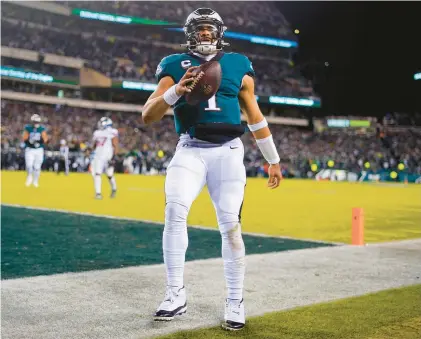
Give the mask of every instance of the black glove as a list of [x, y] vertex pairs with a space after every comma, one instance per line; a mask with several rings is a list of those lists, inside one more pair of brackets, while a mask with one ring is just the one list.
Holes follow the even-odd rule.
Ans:
[[114, 156], [109, 160], [108, 165], [110, 167], [114, 167], [115, 165], [116, 159], [115, 161], [115, 156]]

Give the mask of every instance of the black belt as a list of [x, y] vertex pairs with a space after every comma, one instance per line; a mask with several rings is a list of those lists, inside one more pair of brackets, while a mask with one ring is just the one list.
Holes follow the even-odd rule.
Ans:
[[201, 124], [198, 124], [190, 127], [186, 132], [191, 138], [195, 138], [200, 140], [207, 141], [213, 143], [217, 143], [221, 144], [242, 136], [246, 130], [246, 126], [240, 124], [214, 123], [205, 123]]

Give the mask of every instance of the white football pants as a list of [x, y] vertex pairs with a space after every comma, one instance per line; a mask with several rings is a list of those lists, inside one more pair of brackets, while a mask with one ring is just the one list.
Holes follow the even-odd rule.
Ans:
[[41, 169], [44, 158], [44, 149], [42, 148], [36, 148], [38, 149], [26, 147], [25, 152], [25, 163], [28, 173], [32, 173], [34, 171], [40, 171]]
[[98, 174], [102, 174], [104, 173], [109, 177], [113, 176], [114, 172], [114, 168], [109, 166], [108, 163], [111, 159], [111, 157], [94, 157], [92, 165], [92, 175]]
[[244, 259], [245, 255], [244, 244], [241, 235], [240, 217], [246, 181], [246, 173], [243, 161], [244, 155], [244, 146], [239, 138], [217, 146], [183, 135], [180, 139], [175, 154], [168, 167], [165, 184], [166, 204], [163, 243], [164, 260], [167, 268], [167, 278], [169, 286], [183, 286], [183, 278], [185, 254], [188, 245], [187, 228], [187, 215], [193, 202], [206, 184], [216, 211], [218, 224], [222, 239], [222, 256], [224, 260], [224, 268], [228, 291], [228, 298], [241, 300], [245, 267]]

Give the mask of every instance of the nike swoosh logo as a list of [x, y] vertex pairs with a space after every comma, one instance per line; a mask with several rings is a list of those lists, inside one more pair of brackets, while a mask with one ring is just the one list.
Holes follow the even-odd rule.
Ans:
[[236, 147], [230, 146], [230, 149], [237, 149], [239, 147]]
[[238, 315], [241, 313], [237, 312], [234, 311], [232, 312]]

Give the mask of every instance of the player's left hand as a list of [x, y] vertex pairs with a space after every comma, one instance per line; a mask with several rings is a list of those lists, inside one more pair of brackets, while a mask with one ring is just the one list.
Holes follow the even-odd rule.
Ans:
[[278, 163], [279, 164], [274, 164], [270, 165], [268, 171], [269, 177], [267, 186], [271, 189], [274, 189], [278, 187], [280, 183], [283, 178], [281, 173], [280, 164]]

